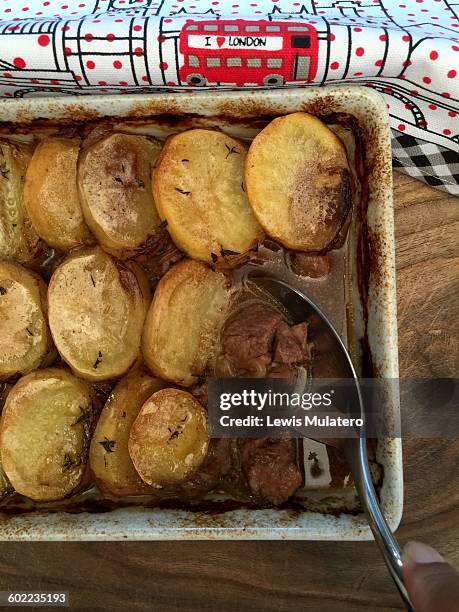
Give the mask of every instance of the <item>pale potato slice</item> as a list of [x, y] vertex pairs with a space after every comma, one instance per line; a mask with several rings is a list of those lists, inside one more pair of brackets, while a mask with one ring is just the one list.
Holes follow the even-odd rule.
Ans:
[[40, 248], [40, 240], [27, 214], [24, 204], [24, 181], [27, 167], [32, 154], [32, 148], [28, 145], [0, 140], [0, 260], [14, 260], [23, 264], [27, 264], [33, 261], [36, 257]]
[[48, 289], [49, 323], [54, 342], [60, 354], [76, 374], [88, 380], [100, 381], [118, 377], [124, 374], [139, 356], [141, 332], [149, 302], [146, 280], [140, 269], [134, 264], [125, 264], [105, 252], [100, 247], [80, 249], [70, 255], [53, 273]]
[[55, 136], [44, 140], [36, 147], [26, 173], [24, 191], [24, 202], [29, 217], [38, 235], [50, 246], [61, 251], [67, 251], [76, 246], [95, 242], [84, 220], [79, 199], [77, 184], [77, 163], [80, 146], [80, 139]]
[[87, 223], [101, 245], [121, 256], [124, 250], [134, 250], [145, 244], [149, 238], [157, 233], [160, 223], [152, 193], [151, 180], [152, 172], [162, 146], [158, 140], [144, 136], [113, 133], [93, 143], [82, 151], [78, 164], [78, 185], [83, 213]]
[[345, 147], [335, 134], [320, 120], [306, 113], [299, 112], [274, 119], [253, 140], [247, 156], [245, 168], [245, 180], [249, 201], [259, 222], [268, 234], [288, 248], [303, 251], [320, 251], [331, 248], [348, 215], [352, 204], [351, 177]]
[[201, 405], [190, 393], [180, 390], [167, 388], [156, 392], [144, 403], [131, 429], [128, 446], [130, 455], [136, 470], [145, 482], [156, 487], [182, 483], [200, 467], [206, 457], [209, 441], [207, 427], [207, 414]]
[[147, 364], [154, 374], [164, 379], [186, 386], [192, 385], [205, 370], [213, 357], [220, 330], [229, 302], [229, 291], [226, 278], [222, 273], [215, 272], [205, 264], [191, 260], [183, 260], [172, 267], [160, 280], [147, 315], [142, 336], [142, 353]]
[[153, 190], [158, 210], [162, 219], [167, 221], [167, 228], [177, 246], [194, 259], [211, 262], [226, 253], [243, 253], [261, 239], [262, 231], [248, 203], [243, 183], [243, 174], [247, 145], [217, 130], [193, 129], [169, 137], [161, 153], [153, 178]]
[[47, 287], [39, 276], [17, 264], [0, 260], [0, 380], [9, 378], [18, 374], [24, 374], [43, 365], [48, 365], [55, 355], [52, 340], [47, 321]]
[[63, 369], [49, 368], [29, 374], [19, 380], [8, 395], [2, 414], [0, 439], [1, 459], [5, 473], [16, 491], [37, 501], [48, 501], [64, 499], [84, 483], [91, 432], [96, 412], [94, 407], [95, 397], [88, 385]]
[[147, 494], [155, 491], [141, 479], [134, 467], [128, 451], [128, 441], [131, 427], [145, 401], [155, 392], [167, 385], [159, 379], [151, 377], [144, 369], [140, 368], [131, 372], [116, 385], [109, 397], [103, 409], [97, 424], [91, 443], [89, 459], [91, 468], [98, 486], [103, 492], [117, 497]]

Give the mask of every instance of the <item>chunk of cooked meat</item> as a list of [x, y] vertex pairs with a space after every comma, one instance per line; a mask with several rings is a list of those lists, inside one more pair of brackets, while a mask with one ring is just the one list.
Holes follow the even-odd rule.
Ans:
[[288, 364], [301, 363], [309, 358], [309, 354], [307, 350], [307, 338], [308, 326], [305, 322], [294, 326], [290, 326], [282, 320], [277, 327], [275, 335], [274, 350], [274, 362], [282, 364]]
[[327, 254], [323, 255], [312, 254], [299, 252], [296, 252], [291, 255], [291, 264], [293, 270], [297, 275], [312, 278], [321, 278], [327, 276], [330, 272], [331, 267], [330, 260]]
[[227, 324], [223, 336], [223, 350], [229, 357], [237, 362], [246, 362], [271, 352], [275, 331], [282, 318], [281, 314], [272, 309], [262, 304], [251, 304], [241, 309]]
[[207, 407], [208, 401], [208, 379], [199, 379], [196, 385], [193, 386], [190, 390], [191, 394], [205, 407]]
[[281, 504], [289, 499], [302, 484], [303, 480], [297, 461], [296, 440], [283, 438], [279, 439], [264, 438], [247, 440], [242, 443], [241, 455], [242, 469], [251, 491], [256, 498], [277, 505]]
[[306, 322], [291, 326], [284, 321], [281, 314], [266, 304], [252, 304], [242, 307], [227, 323], [223, 333], [222, 343], [223, 353], [231, 364], [231, 375], [261, 378], [294, 378], [296, 373], [295, 365], [307, 363], [312, 359], [312, 344], [308, 342], [308, 326]]

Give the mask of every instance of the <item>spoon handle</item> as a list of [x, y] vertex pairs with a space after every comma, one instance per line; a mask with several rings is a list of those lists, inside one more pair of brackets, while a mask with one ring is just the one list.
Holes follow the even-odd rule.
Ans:
[[[356, 486], [362, 506], [367, 516], [368, 522], [386, 565], [407, 610], [414, 612], [404, 581], [402, 571], [403, 565], [400, 548], [381, 511], [379, 503], [373, 484], [367, 455], [365, 438], [347, 441], [358, 445], [358, 449], [354, 448], [349, 458], [352, 464]], [[355, 460], [356, 450], [359, 455], [359, 461]]]

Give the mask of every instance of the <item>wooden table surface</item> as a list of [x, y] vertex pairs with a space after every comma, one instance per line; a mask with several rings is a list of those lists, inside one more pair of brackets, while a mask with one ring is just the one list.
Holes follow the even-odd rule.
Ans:
[[[204, 542], [124, 543], [1, 543], [0, 548], [0, 590], [69, 590], [73, 609], [102, 610], [222, 610], [279, 611], [301, 609], [319, 611], [400, 610], [400, 602], [373, 543], [283, 542]], [[443, 377], [458, 376], [459, 266], [459, 201], [396, 172], [395, 184], [400, 367], [402, 376]], [[412, 440], [404, 442], [405, 508], [403, 520], [397, 535], [401, 542], [416, 538], [433, 545], [459, 568], [459, 440]]]

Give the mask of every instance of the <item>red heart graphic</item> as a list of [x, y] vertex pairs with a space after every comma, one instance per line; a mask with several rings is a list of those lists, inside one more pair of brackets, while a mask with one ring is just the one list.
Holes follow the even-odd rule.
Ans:
[[218, 36], [216, 40], [219, 48], [223, 45], [225, 41], [225, 37], [221, 36]]

